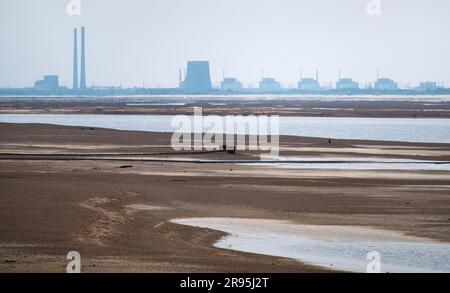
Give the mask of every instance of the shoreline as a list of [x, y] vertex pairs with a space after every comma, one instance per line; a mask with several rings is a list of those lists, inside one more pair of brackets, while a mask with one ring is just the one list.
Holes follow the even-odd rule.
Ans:
[[21, 113], [40, 114], [99, 114], [138, 115], [186, 115], [193, 114], [193, 107], [202, 107], [204, 115], [268, 115], [318, 117], [355, 117], [378, 118], [450, 118], [450, 95], [432, 97], [428, 96], [371, 96], [367, 97], [351, 96], [331, 96], [323, 97], [319, 95], [291, 96], [282, 96], [276, 97], [269, 95], [242, 97], [238, 95], [232, 96], [188, 96], [182, 96], [88, 97], [0, 97], [0, 114], [17, 114]]
[[[135, 161], [124, 164], [116, 161], [20, 160], [1, 160], [0, 169], [0, 186], [2, 193], [0, 200], [0, 272], [20, 272], [29, 271], [52, 272], [64, 271], [66, 263], [65, 256], [70, 249], [80, 251], [82, 258], [82, 271], [99, 272], [137, 271], [142, 272], [329, 272], [329, 270], [308, 265], [290, 259], [219, 249], [212, 245], [225, 234], [221, 232], [193, 227], [184, 227], [169, 222], [172, 218], [221, 217], [285, 220], [307, 225], [353, 225], [398, 231], [410, 236], [427, 238], [446, 243], [450, 243], [450, 171], [382, 170], [350, 170], [278, 168], [224, 163], [210, 164]], [[31, 154], [116, 153], [120, 154], [170, 152], [170, 134], [36, 124], [14, 124], [0, 123], [0, 152]], [[372, 141], [336, 140], [330, 145], [327, 139], [283, 136], [280, 140], [281, 155], [291, 156], [333, 158], [341, 156], [357, 157], [450, 160], [449, 144], [407, 143]], [[241, 151], [236, 154], [217, 153], [182, 155], [206, 160], [253, 160], [257, 152]], [[158, 157], [171, 158], [181, 155], [165, 154]]]
[[[0, 112], [0, 115], [69, 115], [104, 116], [114, 116], [118, 115], [129, 116], [173, 116], [177, 115], [194, 116], [193, 111], [195, 107], [191, 107], [191, 112], [186, 111], [178, 112], [171, 112], [155, 113], [151, 112], [147, 113], [139, 112], [101, 112], [71, 112], [66, 110], [58, 112], [46, 111], [32, 111], [21, 112], [24, 110], [14, 110], [10, 112]], [[212, 115], [220, 117], [240, 115], [245, 116], [255, 115], [256, 116], [261, 115], [285, 117], [312, 118], [345, 118], [380, 119], [391, 119], [414, 120], [420, 119], [421, 120], [431, 120], [450, 119], [450, 117], [444, 116], [430, 117], [426, 116], [422, 117], [416, 116], [409, 117], [409, 116], [370, 116], [342, 116], [338, 115], [334, 116], [314, 115], [315, 114], [307, 115], [301, 115], [291, 114], [283, 115], [276, 112], [273, 114], [267, 114], [267, 112], [261, 113], [257, 115], [247, 112], [236, 114], [225, 112], [219, 113], [219, 114], [211, 112], [201, 112], [205, 116]], [[0, 122], [1, 124], [6, 122]]]
[[[450, 248], [449, 244], [441, 243], [425, 238], [407, 236], [397, 231], [392, 231], [384, 229], [375, 229], [370, 227], [327, 225], [304, 225], [288, 221], [264, 219], [232, 218], [184, 218], [171, 220], [171, 222], [188, 226], [206, 228], [227, 233], [227, 235], [218, 240], [213, 246], [230, 250], [264, 254], [268, 255], [286, 257], [332, 270], [338, 270], [352, 272], [366, 272], [367, 265], [365, 255], [375, 251], [380, 255], [389, 254], [389, 258], [383, 261], [383, 273], [392, 273], [437, 272], [441, 273], [450, 272], [448, 251]], [[419, 254], [413, 261], [407, 258], [419, 251], [426, 255], [432, 254], [438, 249], [440, 262], [434, 264], [436, 268], [430, 269], [427, 258]], [[421, 248], [417, 251], [417, 245]]]

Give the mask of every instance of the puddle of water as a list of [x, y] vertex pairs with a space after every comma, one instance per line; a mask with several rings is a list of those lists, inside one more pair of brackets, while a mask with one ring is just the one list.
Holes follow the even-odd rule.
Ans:
[[184, 106], [188, 103], [178, 102], [174, 102], [172, 103], [128, 103], [125, 105], [130, 106]]
[[226, 103], [208, 103], [209, 105], [214, 106], [225, 106], [228, 104]]
[[175, 223], [185, 225], [212, 229], [225, 232], [229, 234], [218, 241], [214, 246], [220, 248], [291, 258], [307, 263], [333, 269], [358, 272], [366, 272], [366, 268], [369, 262], [366, 258], [369, 251], [377, 251], [381, 256], [381, 272], [450, 272], [450, 244], [434, 242], [428, 239], [406, 236], [399, 232], [353, 226], [340, 226], [306, 225], [295, 224], [287, 221], [255, 219], [221, 218], [189, 218], [171, 220]]
[[132, 214], [139, 211], [147, 211], [164, 210], [168, 209], [168, 207], [158, 206], [143, 204], [130, 204], [125, 207], [126, 209], [126, 213], [128, 214]]
[[[279, 163], [270, 164], [277, 167], [288, 168], [321, 169], [344, 169], [348, 170], [352, 169], [357, 170], [408, 170], [412, 171], [419, 170], [433, 170], [450, 171], [450, 162], [423, 160], [399, 159], [360, 157], [301, 157], [287, 156], [285, 157], [279, 157]], [[260, 165], [265, 165], [263, 161]]]

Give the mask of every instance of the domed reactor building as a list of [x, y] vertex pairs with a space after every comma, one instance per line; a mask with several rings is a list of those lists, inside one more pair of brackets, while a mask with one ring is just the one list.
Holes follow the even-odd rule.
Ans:
[[187, 64], [187, 73], [184, 81], [180, 84], [182, 89], [186, 92], [193, 93], [203, 93], [212, 91], [212, 85], [210, 76], [209, 63], [208, 61], [189, 61]]

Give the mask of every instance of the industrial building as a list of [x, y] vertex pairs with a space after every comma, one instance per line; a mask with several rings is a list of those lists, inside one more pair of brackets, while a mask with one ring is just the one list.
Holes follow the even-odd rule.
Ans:
[[224, 78], [224, 79], [221, 83], [221, 91], [228, 92], [237, 92], [242, 90], [242, 83], [240, 82], [235, 78]]
[[375, 83], [374, 87], [376, 90], [385, 91], [394, 90], [398, 90], [398, 84], [394, 81], [392, 79], [386, 78], [378, 78], [378, 79]]
[[351, 79], [352, 78], [340, 78], [336, 83], [336, 88], [337, 90], [350, 89], [359, 89], [359, 84]]
[[59, 86], [59, 79], [58, 75], [45, 75], [42, 80], [39, 80], [35, 82], [34, 87], [36, 90], [45, 91], [53, 91], [58, 90]]
[[201, 93], [208, 92], [212, 91], [212, 85], [210, 76], [209, 61], [189, 61], [187, 64], [187, 73], [185, 79], [180, 84], [182, 89], [187, 92], [197, 93]]
[[318, 81], [312, 78], [302, 78], [298, 83], [298, 89], [300, 90], [309, 91], [313, 91], [320, 90], [320, 85]]
[[415, 90], [421, 92], [434, 91], [438, 89], [438, 86], [436, 82], [432, 82], [428, 81], [426, 82], [421, 82], [418, 87], [415, 88]]
[[281, 84], [273, 78], [264, 78], [260, 81], [259, 86], [260, 91], [267, 92], [272, 92], [281, 91]]
[[303, 78], [302, 74], [301, 73], [300, 80], [298, 83], [298, 89], [304, 91], [316, 91], [320, 90], [320, 86], [319, 79], [318, 75], [319, 75], [318, 71], [316, 71], [316, 77], [315, 79], [311, 78]]

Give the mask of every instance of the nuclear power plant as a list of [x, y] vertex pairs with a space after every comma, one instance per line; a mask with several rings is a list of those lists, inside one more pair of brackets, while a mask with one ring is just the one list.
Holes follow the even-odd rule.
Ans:
[[80, 77], [80, 82], [78, 82], [78, 32], [76, 28], [74, 29], [74, 33], [73, 64], [73, 90], [86, 90], [86, 78], [85, 55], [85, 27], [81, 27], [81, 54]]
[[[379, 78], [378, 72], [375, 83], [369, 83], [365, 88], [361, 88], [358, 83], [350, 78], [341, 78], [339, 69], [339, 77], [335, 87], [329, 86], [322, 87], [319, 81], [317, 70], [315, 78], [305, 78], [300, 73], [300, 80], [295, 88], [283, 86], [280, 82], [274, 79], [262, 76], [259, 87], [249, 86], [245, 87], [239, 79], [223, 76], [223, 80], [213, 87], [210, 74], [210, 61], [188, 61], [186, 70], [179, 70], [179, 86], [172, 88], [149, 88], [143, 87], [123, 88], [119, 86], [87, 86], [86, 75], [86, 36], [85, 27], [83, 26], [79, 29], [73, 28], [73, 64], [72, 89], [59, 85], [59, 76], [55, 74], [46, 74], [43, 79], [37, 80], [32, 88], [0, 88], [0, 95], [30, 95], [34, 94], [51, 95], [61, 94], [76, 95], [117, 95], [174, 94], [209, 94], [228, 93], [247, 94], [295, 93], [346, 94], [415, 94], [419, 93], [440, 94], [450, 94], [450, 89], [436, 82], [422, 82], [419, 86], [411, 88], [403, 88], [394, 80], [387, 78]], [[81, 36], [80, 46], [78, 46], [78, 30]]]

